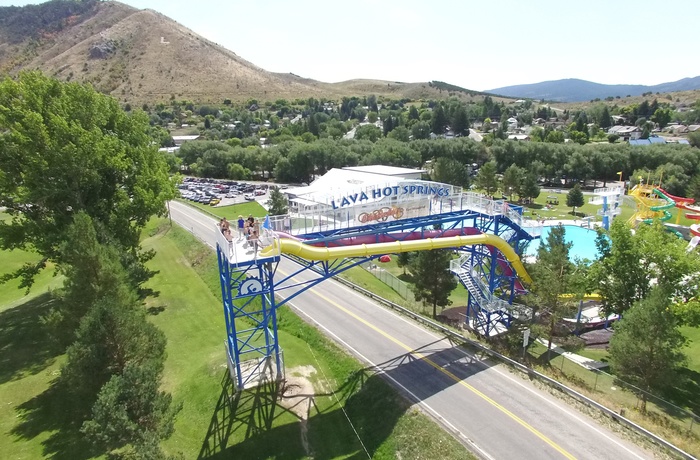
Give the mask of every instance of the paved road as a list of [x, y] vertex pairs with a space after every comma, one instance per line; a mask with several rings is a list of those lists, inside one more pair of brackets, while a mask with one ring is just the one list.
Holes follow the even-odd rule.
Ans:
[[[508, 370], [453, 346], [448, 340], [392, 312], [338, 283], [328, 280], [295, 298], [292, 305], [302, 317], [315, 324], [366, 363], [377, 368], [406, 395], [421, 405], [424, 410], [471, 445], [476, 454], [488, 459], [631, 459], [652, 458], [651, 454], [619, 436]], [[181, 203], [171, 202], [172, 219], [214, 246], [214, 220]], [[277, 270], [284, 274], [292, 273], [298, 265], [284, 257]], [[302, 281], [306, 278], [302, 272], [297, 278]]]

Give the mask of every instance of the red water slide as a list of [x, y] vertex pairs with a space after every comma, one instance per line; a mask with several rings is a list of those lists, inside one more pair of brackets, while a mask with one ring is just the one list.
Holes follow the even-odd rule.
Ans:
[[674, 202], [679, 203], [683, 203], [692, 204], [695, 200], [691, 198], [680, 197], [672, 195], [663, 189], [659, 187], [655, 187], [665, 195], [672, 199]]

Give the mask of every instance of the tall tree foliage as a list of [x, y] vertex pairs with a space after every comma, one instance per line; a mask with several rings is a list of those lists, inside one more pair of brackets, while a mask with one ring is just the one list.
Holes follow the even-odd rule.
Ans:
[[288, 201], [286, 197], [280, 190], [278, 187], [273, 187], [270, 191], [270, 196], [266, 204], [268, 205], [268, 213], [274, 216], [287, 214], [288, 210]]
[[476, 179], [476, 183], [477, 187], [484, 189], [487, 195], [492, 195], [497, 189], [499, 184], [496, 175], [496, 163], [492, 161], [483, 164], [478, 173]]
[[[84, 423], [83, 430], [94, 443], [109, 451], [130, 445], [137, 450], [144, 448], [154, 449], [152, 439], [161, 439], [170, 435], [179, 406], [173, 406], [170, 394], [159, 391], [164, 364], [166, 340], [164, 334], [147, 320], [133, 287], [128, 283], [126, 270], [113, 258], [114, 251], [98, 243], [90, 217], [81, 212], [69, 232], [73, 237], [84, 236], [67, 245], [66, 252], [72, 255], [66, 257], [74, 266], [66, 271], [65, 322], [79, 320], [80, 324], [73, 343], [67, 350], [67, 360], [61, 371], [60, 381], [74, 403], [75, 413]], [[80, 302], [80, 307], [72, 306], [71, 302]], [[84, 290], [86, 299], [79, 298]]]
[[678, 327], [678, 322], [670, 307], [669, 293], [656, 286], [647, 298], [634, 304], [627, 314], [615, 326], [615, 332], [611, 338], [609, 350], [611, 361], [616, 375], [645, 391], [640, 394], [642, 401], [641, 411], [646, 411], [647, 391], [664, 390], [673, 384], [677, 378], [677, 371], [686, 361], [682, 348], [686, 342]]
[[[109, 230], [110, 237], [124, 254], [122, 258], [127, 266], [142, 267], [144, 255], [139, 253], [139, 232], [153, 214], [165, 214], [165, 201], [174, 196], [174, 186], [168, 176], [168, 166], [148, 135], [149, 128], [147, 116], [140, 112], [126, 114], [116, 100], [98, 93], [89, 87], [73, 83], [62, 83], [36, 72], [22, 74], [15, 80], [7, 78], [0, 83], [0, 125], [4, 130], [0, 140], [0, 203], [12, 217], [11, 223], [0, 223], [0, 248], [5, 249], [27, 249], [36, 251], [44, 257], [37, 265], [24, 267], [12, 275], [23, 277], [23, 286], [30, 286], [34, 276], [49, 260], [61, 262], [59, 247], [66, 238], [66, 232], [77, 212], [84, 211], [98, 224]], [[134, 275], [134, 283], [143, 282], [142, 273]]]
[[581, 207], [584, 203], [584, 197], [580, 187], [578, 183], [567, 193], [566, 203], [568, 207], [572, 207], [572, 214], [575, 215], [575, 211], [576, 207]]
[[700, 288], [700, 259], [697, 254], [686, 250], [687, 243], [666, 231], [661, 222], [656, 222], [651, 225], [640, 225], [633, 234], [625, 222], [614, 219], [609, 232], [609, 240], [601, 231], [596, 241], [601, 257], [593, 266], [591, 272], [593, 281], [604, 300], [604, 306], [607, 312], [622, 314], [629, 310], [633, 304], [646, 298], [655, 285], [671, 295], [674, 302], [683, 303], [697, 296]]
[[449, 299], [450, 294], [457, 286], [457, 282], [454, 276], [449, 270], [449, 264], [452, 258], [450, 251], [444, 250], [430, 250], [426, 251], [421, 251], [410, 261], [410, 268], [411, 272], [414, 276], [414, 293], [417, 300], [426, 302], [433, 306], [433, 317], [437, 317], [437, 306], [444, 307], [450, 305], [451, 301]]
[[556, 331], [556, 325], [563, 318], [573, 299], [562, 297], [563, 294], [571, 294], [575, 287], [572, 277], [575, 267], [569, 258], [569, 253], [572, 243], [565, 241], [565, 228], [560, 225], [550, 229], [546, 241], [541, 242], [537, 255], [537, 262], [533, 267], [533, 283], [530, 290], [536, 295], [537, 309], [546, 322], [543, 329], [544, 334], [548, 337], [548, 350], [551, 349], [552, 339]]

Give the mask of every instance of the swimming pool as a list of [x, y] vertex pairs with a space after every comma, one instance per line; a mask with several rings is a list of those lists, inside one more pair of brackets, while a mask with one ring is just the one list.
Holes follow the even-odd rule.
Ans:
[[[597, 258], [599, 254], [595, 244], [596, 231], [588, 228], [570, 225], [564, 225], [566, 242], [572, 242], [573, 244], [569, 252], [570, 260], [573, 260], [577, 258], [593, 260]], [[542, 241], [546, 241], [549, 232], [552, 227], [544, 227], [542, 230], [542, 235], [540, 239], [533, 240], [528, 246], [525, 252], [525, 256], [536, 256], [539, 247]]]

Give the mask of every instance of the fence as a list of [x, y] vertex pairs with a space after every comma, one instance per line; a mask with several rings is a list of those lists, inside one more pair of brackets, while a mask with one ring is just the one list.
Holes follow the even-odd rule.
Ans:
[[[551, 368], [558, 370], [567, 380], [589, 392], [589, 396], [605, 406], [618, 408], [620, 413], [629, 417], [641, 419], [640, 411], [643, 405], [643, 401], [646, 400], [646, 417], [654, 420], [657, 425], [671, 428], [675, 427], [678, 432], [685, 432], [700, 439], [700, 416], [696, 415], [691, 412], [643, 390], [599, 369], [587, 369], [561, 355], [552, 352], [553, 359], [548, 360]], [[537, 352], [529, 354], [536, 359]], [[542, 355], [546, 355], [546, 350]]]
[[371, 262], [367, 262], [359, 265], [373, 275], [400, 295], [407, 302], [408, 306], [414, 307], [422, 306], [422, 303], [418, 302], [408, 284], [404, 282], [389, 272], [380, 267], [375, 263]]

